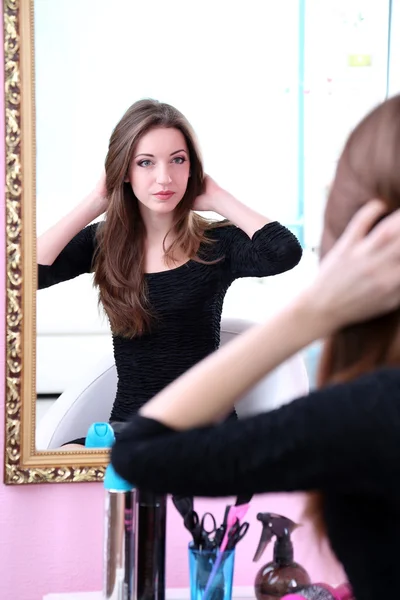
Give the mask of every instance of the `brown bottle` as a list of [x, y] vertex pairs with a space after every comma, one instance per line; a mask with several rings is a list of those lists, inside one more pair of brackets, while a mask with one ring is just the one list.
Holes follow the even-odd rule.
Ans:
[[270, 540], [275, 536], [274, 552], [273, 561], [268, 563], [260, 569], [256, 576], [255, 583], [255, 593], [257, 600], [275, 600], [284, 596], [284, 595], [298, 591], [304, 586], [310, 584], [310, 577], [304, 568], [293, 560], [293, 545], [290, 536], [292, 532], [297, 526], [295, 523], [285, 517], [269, 513], [260, 513], [256, 516], [263, 524], [263, 530], [259, 546], [254, 558], [255, 562], [262, 554]]

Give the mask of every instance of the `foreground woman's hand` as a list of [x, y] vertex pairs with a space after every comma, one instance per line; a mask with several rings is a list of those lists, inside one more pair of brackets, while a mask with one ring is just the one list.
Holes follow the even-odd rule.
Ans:
[[385, 215], [385, 206], [382, 202], [374, 200], [364, 206], [354, 217], [341, 237], [322, 261], [315, 281], [305, 292], [304, 300], [308, 300], [317, 314], [322, 313], [326, 321], [326, 329], [323, 333], [328, 334], [346, 325], [367, 320], [395, 309], [400, 306], [400, 211], [396, 211], [385, 218], [374, 227], [379, 218]]

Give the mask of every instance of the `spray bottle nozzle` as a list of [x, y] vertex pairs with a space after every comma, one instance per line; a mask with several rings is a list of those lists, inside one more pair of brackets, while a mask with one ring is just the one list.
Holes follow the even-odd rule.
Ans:
[[290, 540], [290, 536], [292, 533], [299, 525], [288, 518], [274, 513], [258, 513], [257, 518], [262, 524], [262, 531], [260, 540], [252, 562], [257, 562], [261, 557], [267, 546], [275, 535], [278, 540], [286, 538]]

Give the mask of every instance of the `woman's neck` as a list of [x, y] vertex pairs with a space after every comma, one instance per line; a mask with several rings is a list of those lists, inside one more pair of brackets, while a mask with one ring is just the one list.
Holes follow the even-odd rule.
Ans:
[[151, 211], [141, 210], [141, 214], [144, 224], [146, 232], [146, 238], [153, 243], [164, 240], [167, 235], [172, 229], [174, 220], [174, 213], [158, 214]]

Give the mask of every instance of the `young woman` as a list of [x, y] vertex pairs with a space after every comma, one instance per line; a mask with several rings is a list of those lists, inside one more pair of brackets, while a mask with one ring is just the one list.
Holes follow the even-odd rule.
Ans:
[[[163, 388], [218, 347], [222, 306], [225, 294], [233, 281], [241, 277], [261, 277], [278, 274], [293, 268], [300, 260], [302, 252], [298, 241], [288, 229], [248, 208], [204, 174], [201, 159], [194, 135], [188, 122], [176, 108], [151, 100], [143, 100], [132, 105], [113, 131], [105, 164], [105, 176], [90, 195], [68, 215], [38, 239], [39, 289], [73, 278], [81, 274], [93, 271], [101, 302], [109, 319], [113, 336], [115, 359], [118, 376], [118, 389], [110, 418], [116, 432], [127, 419]], [[198, 215], [195, 210], [217, 212], [226, 219], [221, 223], [213, 223]], [[105, 211], [105, 220], [85, 227]], [[75, 445], [84, 444], [84, 439], [73, 440]]]
[[[309, 512], [326, 533], [334, 551], [346, 570], [357, 600], [371, 600], [396, 594], [398, 578], [398, 542], [400, 534], [400, 309], [400, 211], [400, 137], [400, 99], [399, 95], [379, 106], [360, 123], [351, 135], [341, 156], [327, 206], [322, 244], [322, 255], [326, 254], [315, 282], [272, 319], [248, 332], [198, 365], [150, 401], [128, 425], [113, 448], [112, 461], [119, 475], [145, 489], [165, 493], [217, 496], [285, 491], [319, 492], [310, 499]], [[241, 395], [281, 362], [314, 340], [327, 337], [320, 373], [320, 389], [277, 410], [241, 421], [208, 426], [223, 411], [228, 412]]]

